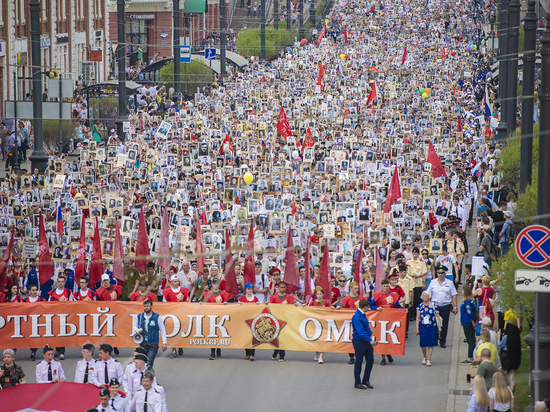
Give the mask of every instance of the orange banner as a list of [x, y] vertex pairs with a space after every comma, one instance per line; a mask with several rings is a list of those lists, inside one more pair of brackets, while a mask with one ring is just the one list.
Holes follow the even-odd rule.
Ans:
[[[278, 349], [305, 351], [353, 353], [351, 319], [355, 311], [347, 309], [335, 309], [277, 304], [238, 304], [154, 303], [153, 311], [163, 316], [168, 340], [168, 347], [194, 348], [199, 347]], [[142, 303], [124, 302], [51, 302], [36, 304], [0, 304], [0, 348], [24, 348], [41, 347], [47, 344], [56, 347], [80, 346], [88, 342], [96, 344], [107, 342], [117, 347], [132, 347], [133, 321], [143, 309]], [[375, 353], [404, 355], [406, 311], [401, 309], [385, 309], [367, 313], [374, 336], [379, 343], [374, 349]]]

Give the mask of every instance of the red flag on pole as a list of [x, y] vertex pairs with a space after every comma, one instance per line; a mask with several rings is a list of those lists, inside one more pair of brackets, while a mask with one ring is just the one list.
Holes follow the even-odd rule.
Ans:
[[441, 57], [441, 59], [444, 59], [445, 57], [445, 46], [443, 46]]
[[310, 248], [310, 239], [308, 236], [306, 251], [304, 266], [305, 267], [304, 290], [305, 302], [306, 306], [309, 302], [312, 296], [311, 284], [310, 269], [310, 262], [309, 258]]
[[252, 219], [248, 235], [246, 246], [246, 251], [243, 274], [246, 283], [250, 283], [255, 284], [255, 270], [254, 253], [252, 253], [254, 249], [254, 236], [253, 221]]
[[434, 227], [438, 222], [438, 220], [433, 212], [429, 212], [429, 222], [430, 226]]
[[306, 150], [305, 149], [305, 148], [312, 147], [315, 145], [315, 141], [312, 135], [312, 133], [310, 129], [310, 127], [308, 127], [304, 139], [302, 146], [302, 151]]
[[366, 106], [368, 107], [371, 102], [376, 99], [377, 99], [377, 93], [376, 82], [374, 81], [367, 100]]
[[364, 287], [362, 279], [362, 269], [363, 247], [363, 241], [362, 241], [358, 252], [358, 256], [356, 261], [356, 265], [354, 275], [354, 280], [359, 286], [359, 295], [364, 296]]
[[319, 275], [317, 281], [317, 285], [322, 287], [324, 292], [324, 299], [330, 301], [331, 299], [331, 291], [329, 275], [330, 274], [329, 259], [328, 243], [326, 243], [324, 249]]
[[292, 236], [292, 230], [289, 226], [287, 241], [287, 246], [284, 260], [285, 264], [284, 280], [287, 286], [287, 293], [291, 294], [295, 292], [300, 289], [299, 274], [297, 266], [296, 258]]
[[4, 252], [0, 261], [0, 293], [4, 293], [7, 278], [8, 266], [8, 262], [10, 259], [13, 247], [15, 228], [15, 226], [12, 230], [10, 240], [7, 248]]
[[159, 240], [159, 248], [158, 255], [159, 253], [158, 265], [165, 269], [166, 273], [170, 272], [169, 271], [170, 263], [169, 257], [170, 253], [170, 244], [169, 231], [170, 227], [169, 224], [168, 209], [165, 205]]
[[386, 202], [384, 208], [384, 213], [389, 213], [391, 205], [395, 203], [401, 196], [401, 191], [400, 187], [398, 170], [396, 165], [394, 172], [387, 195]]
[[434, 175], [435, 178], [442, 176], [447, 177], [446, 173], [439, 157], [430, 139], [429, 144], [429, 148], [427, 161], [432, 165], [432, 171]]
[[[113, 267], [113, 277], [121, 282], [125, 281], [122, 262], [124, 254], [123, 253], [122, 239], [120, 231], [120, 225], [118, 219], [116, 219], [115, 228], [114, 256]], [[97, 232], [94, 232], [94, 243], [95, 241], [95, 237], [100, 235], [97, 229]], [[96, 224], [96, 230], [97, 228], [97, 222]]]
[[146, 264], [150, 261], [149, 257], [150, 253], [148, 242], [148, 237], [146, 224], [143, 205], [142, 207], [140, 215], [140, 220], [138, 230], [138, 235], [136, 247], [136, 252], [135, 267], [139, 270], [144, 273], [146, 272]]
[[407, 59], [407, 47], [405, 46], [402, 58], [402, 65], [404, 65]]
[[208, 225], [208, 221], [206, 213], [205, 208], [203, 208], [201, 214], [201, 224], [206, 225]]
[[202, 233], [201, 223], [198, 218], [198, 210], [195, 214], [197, 224], [196, 233], [196, 251], [199, 256], [197, 257], [198, 277], [202, 277], [204, 272], [205, 260], [206, 260], [204, 254], [205, 250]]
[[[93, 248], [92, 247], [91, 262], [89, 268], [89, 284], [94, 285], [101, 280], [101, 277], [103, 273], [103, 261], [101, 249], [101, 242], [99, 232], [98, 220], [96, 216], [96, 222], [94, 231]], [[115, 239], [115, 247], [114, 253], [115, 262], [117, 257], [116, 254], [116, 236]], [[119, 224], [117, 218], [115, 225], [115, 230], [117, 230], [117, 225]], [[118, 233], [119, 239], [120, 237], [120, 229], [118, 226]], [[123, 273], [120, 280], [124, 281]], [[120, 248], [122, 242], [120, 238]], [[120, 263], [122, 266], [122, 262], [120, 259]]]
[[39, 261], [39, 281], [41, 285], [45, 283], [52, 278], [54, 273], [53, 269], [48, 241], [46, 236], [42, 213], [43, 212], [39, 211], [39, 245], [38, 249]]
[[285, 141], [286, 141], [288, 137], [292, 136], [292, 134], [289, 123], [287, 119], [287, 117], [283, 107], [281, 105], [281, 107], [277, 123], [277, 132], [282, 135], [285, 139]]
[[381, 286], [381, 282], [385, 277], [385, 275], [384, 266], [379, 253], [378, 247], [375, 247], [376, 252], [375, 261], [376, 268], [375, 275], [375, 282], [374, 293], [382, 291]]
[[459, 115], [458, 119], [457, 132], [461, 132], [462, 130], [461, 118]]
[[320, 86], [321, 86], [323, 77], [324, 77], [325, 69], [322, 63], [320, 61], [319, 66], [318, 72], [317, 85]]
[[345, 25], [343, 30], [344, 38], [344, 44], [347, 44], [348, 40], [347, 30], [347, 26]]
[[76, 264], [74, 279], [78, 281], [80, 278], [85, 276], [86, 272], [86, 256], [85, 249], [86, 245], [85, 238], [86, 238], [85, 231], [85, 218], [83, 213], [82, 217], [80, 238], [79, 247], [77, 255], [77, 266]]
[[225, 231], [225, 237], [226, 249], [227, 253], [225, 256], [225, 271], [226, 291], [229, 295], [228, 299], [232, 298], [239, 293], [239, 289], [238, 284], [236, 279], [236, 275], [234, 267], [233, 258], [231, 251], [230, 236], [227, 228]]
[[222, 156], [223, 156], [224, 152], [228, 150], [229, 150], [234, 153], [234, 149], [232, 145], [231, 140], [228, 134], [227, 133], [219, 149], [219, 155]]
[[321, 42], [324, 37], [325, 33], [325, 30], [326, 26], [324, 26], [319, 36], [319, 38], [316, 43], [316, 47], [320, 47], [319, 46]]

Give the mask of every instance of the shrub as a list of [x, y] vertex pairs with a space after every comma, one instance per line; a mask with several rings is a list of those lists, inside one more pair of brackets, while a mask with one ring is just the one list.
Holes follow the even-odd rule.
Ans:
[[[190, 94], [194, 94], [198, 88], [201, 89], [212, 84], [214, 81], [214, 75], [211, 68], [199, 61], [192, 61], [191, 63], [187, 63], [187, 76], [185, 76], [185, 63], [180, 63], [180, 71], [182, 87], [182, 93], [185, 89], [184, 84], [187, 78], [187, 89]], [[174, 63], [169, 63], [160, 69], [160, 81], [173, 86], [174, 82]]]

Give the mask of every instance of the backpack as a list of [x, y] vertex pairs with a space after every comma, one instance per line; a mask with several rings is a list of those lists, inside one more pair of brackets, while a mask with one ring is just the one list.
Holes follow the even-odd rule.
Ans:
[[499, 258], [500, 258], [501, 252], [497, 244], [493, 239], [492, 237], [487, 235], [486, 237], [490, 237], [489, 238], [491, 242], [491, 246], [490, 251], [488, 251], [490, 259], [493, 261], [494, 261]]

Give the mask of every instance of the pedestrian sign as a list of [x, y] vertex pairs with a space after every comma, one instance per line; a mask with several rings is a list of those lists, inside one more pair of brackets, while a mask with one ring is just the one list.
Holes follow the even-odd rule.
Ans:
[[205, 51], [205, 60], [216, 60], [216, 49], [214, 48], [206, 48]]
[[515, 290], [522, 292], [550, 292], [550, 271], [527, 269], [529, 270], [515, 270]]
[[515, 247], [517, 255], [522, 262], [529, 266], [537, 268], [550, 264], [550, 229], [544, 226], [538, 225], [531, 225], [522, 230], [519, 234], [516, 240]]
[[191, 61], [191, 46], [180, 46], [180, 63], [190, 63]]

